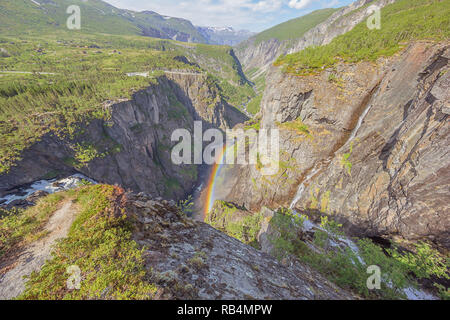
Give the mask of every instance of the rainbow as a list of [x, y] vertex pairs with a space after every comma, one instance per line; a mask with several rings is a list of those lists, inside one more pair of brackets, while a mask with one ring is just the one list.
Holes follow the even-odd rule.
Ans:
[[219, 177], [220, 173], [226, 162], [225, 159], [227, 147], [228, 146], [224, 145], [222, 150], [217, 156], [215, 164], [214, 164], [208, 181], [207, 188], [206, 203], [204, 207], [204, 213], [203, 217], [205, 220], [207, 216], [211, 211], [213, 207], [215, 199], [214, 198], [215, 189], [217, 184], [217, 178]]

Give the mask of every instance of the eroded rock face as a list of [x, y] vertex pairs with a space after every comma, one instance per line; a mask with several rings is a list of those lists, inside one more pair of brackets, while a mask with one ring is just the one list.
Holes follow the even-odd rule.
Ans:
[[349, 293], [337, 287], [309, 268], [296, 262], [289, 267], [283, 265], [270, 256], [226, 235], [204, 223], [198, 222], [186, 217], [171, 203], [164, 201], [157, 201], [146, 195], [128, 195], [127, 213], [136, 223], [135, 240], [141, 245], [146, 247], [145, 256], [148, 268], [152, 268], [156, 284], [164, 289], [159, 298], [168, 299], [290, 299], [294, 300], [327, 299], [348, 299], [355, 298]]
[[[50, 177], [71, 175], [75, 172], [80, 172], [96, 181], [111, 184], [117, 184], [127, 189], [146, 192], [156, 196], [177, 199], [191, 192], [197, 179], [197, 168], [193, 165], [174, 165], [171, 159], [171, 147], [178, 142], [171, 142], [171, 134], [177, 129], [184, 128], [193, 131], [194, 121], [202, 121], [204, 129], [215, 127], [224, 129], [246, 120], [245, 116], [222, 100], [217, 91], [206, 83], [207, 79], [205, 75], [179, 72], [166, 74], [167, 76], [159, 79], [158, 83], [134, 94], [132, 100], [126, 101], [105, 103], [104, 107], [110, 110], [111, 116], [109, 120], [94, 120], [83, 126], [73, 139], [63, 139], [51, 134], [44, 136], [41, 140], [23, 152], [22, 160], [6, 174], [0, 175], [0, 194], [4, 194], [15, 187]], [[88, 157], [93, 152], [97, 153], [95, 157]], [[84, 157], [86, 162], [79, 162]]]
[[[330, 214], [342, 222], [351, 234], [365, 236], [400, 236], [409, 240], [428, 239], [448, 248], [450, 221], [448, 202], [450, 188], [448, 107], [449, 103], [449, 76], [448, 72], [449, 42], [439, 43], [416, 42], [392, 58], [383, 58], [374, 63], [340, 64], [315, 76], [297, 77], [282, 74], [276, 69], [271, 70], [262, 104], [261, 128], [280, 128], [282, 154], [279, 174], [271, 177], [263, 176], [255, 166], [236, 167], [234, 171], [238, 181], [226, 200], [256, 211], [265, 205], [273, 208], [292, 205], [300, 211]], [[292, 130], [292, 124], [295, 119], [306, 126], [308, 133]]]
[[[323, 199], [324, 195], [329, 198], [328, 206], [321, 209], [340, 218], [350, 230], [363, 235], [398, 235], [410, 240], [427, 239], [450, 249], [450, 218], [448, 201], [450, 194], [450, 160], [448, 156], [450, 143], [448, 115], [444, 112], [450, 101], [450, 79], [448, 61], [450, 54], [448, 43], [438, 46], [425, 43], [418, 43], [410, 47], [402, 57], [394, 62], [380, 84], [377, 93], [370, 102], [370, 109], [354, 139], [348, 142], [338, 151], [331, 164], [316, 177], [306, 190], [299, 204], [299, 208], [307, 208], [309, 203], [308, 194], [316, 192], [316, 198]], [[350, 154], [349, 160], [344, 161], [345, 154]]]

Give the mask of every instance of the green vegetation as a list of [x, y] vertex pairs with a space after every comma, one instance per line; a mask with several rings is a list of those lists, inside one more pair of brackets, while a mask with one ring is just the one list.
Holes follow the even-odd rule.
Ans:
[[163, 181], [165, 187], [165, 191], [164, 192], [165, 196], [169, 197], [169, 198], [173, 196], [173, 193], [177, 191], [178, 190], [182, 190], [182, 187], [180, 183], [176, 178], [169, 177], [165, 177], [164, 176]]
[[[18, 160], [23, 149], [40, 139], [45, 133], [52, 132], [62, 137], [74, 135], [80, 124], [95, 118], [108, 119], [110, 110], [101, 104], [106, 101], [130, 98], [133, 92], [156, 83], [154, 78], [129, 77], [124, 73], [139, 70], [146, 70], [180, 68], [193, 68], [174, 59], [176, 54], [150, 49], [135, 49], [131, 40], [130, 47], [117, 47], [110, 43], [110, 38], [98, 36], [94, 38], [78, 38], [65, 42], [49, 40], [45, 43], [38, 40], [0, 40], [1, 44], [11, 52], [11, 57], [0, 59], [0, 70], [15, 70], [32, 72], [32, 74], [0, 73], [0, 165], [0, 172], [5, 172]], [[102, 49], [88, 48], [92, 43], [102, 44]], [[39, 74], [41, 71], [55, 74]], [[158, 40], [153, 42], [158, 46]], [[139, 40], [135, 44], [140, 45]]]
[[206, 42], [206, 40], [188, 20], [175, 18], [167, 19], [155, 12], [134, 12], [116, 8], [102, 1], [94, 0], [85, 1], [81, 0], [54, 0], [50, 1], [38, 0], [39, 5], [29, 0], [2, 0], [0, 4], [0, 33], [11, 35], [21, 35], [25, 33], [37, 35], [43, 32], [56, 32], [66, 27], [66, 22], [69, 16], [66, 11], [69, 6], [76, 5], [80, 7], [81, 17], [81, 30], [76, 30], [77, 33], [100, 33], [120, 35], [147, 35], [164, 38], [171, 38], [172, 34], [179, 33], [191, 38], [197, 42]]
[[435, 0], [400, 0], [381, 9], [382, 25], [380, 30], [368, 30], [365, 20], [357, 25], [353, 30], [334, 39], [330, 44], [318, 47], [310, 47], [300, 52], [280, 57], [274, 64], [283, 67], [284, 72], [296, 75], [306, 75], [313, 74], [324, 68], [328, 68], [339, 61], [350, 62], [357, 62], [363, 60], [373, 61], [382, 56], [391, 56], [403, 48], [407, 42], [415, 40], [441, 40], [450, 38], [450, 2]]
[[450, 265], [450, 259], [442, 257], [437, 250], [433, 249], [430, 245], [422, 241], [418, 243], [414, 244], [414, 252], [399, 253], [398, 248], [389, 251], [393, 258], [408, 266], [408, 267], [414, 274], [417, 278], [428, 278], [432, 276], [435, 276], [443, 278], [450, 279], [448, 272]]
[[314, 27], [319, 24], [323, 22], [333, 14], [338, 9], [328, 8], [326, 9], [317, 10], [301, 17], [290, 20], [260, 33], [253, 38], [256, 44], [272, 39], [276, 39], [281, 41], [285, 40], [289, 40], [301, 38], [306, 32]]
[[216, 201], [213, 208], [213, 211], [207, 215], [205, 222], [230, 236], [239, 240], [244, 243], [251, 245], [256, 248], [258, 248], [257, 236], [261, 228], [261, 223], [263, 218], [262, 214], [253, 214], [249, 213], [246, 215], [241, 214], [238, 208], [232, 204], [222, 201]]
[[312, 135], [307, 125], [303, 123], [303, 122], [300, 118], [296, 119], [296, 120], [283, 123], [276, 123], [279, 128], [282, 129], [292, 131], [299, 135], [304, 135], [308, 137], [308, 138], [312, 138]]
[[[250, 99], [254, 94], [249, 84], [241, 84], [243, 78], [228, 47], [215, 46], [211, 51], [206, 44], [198, 50], [195, 44], [183, 45], [177, 42], [143, 37], [56, 32], [51, 35], [7, 37], [0, 35], [0, 47], [8, 52], [9, 56], [0, 58], [0, 173], [6, 172], [18, 161], [23, 150], [37, 141], [46, 134], [51, 132], [63, 138], [67, 137], [71, 138], [78, 133], [80, 126], [94, 119], [109, 119], [110, 115], [109, 102], [124, 99], [130, 99], [135, 92], [158, 83], [158, 78], [164, 75], [164, 71], [179, 70], [194, 72], [210, 71], [218, 85], [216, 89], [223, 99], [237, 107]], [[173, 101], [168, 115], [174, 119], [183, 117], [186, 110], [179, 102]], [[136, 76], [130, 77], [125, 74], [133, 72], [150, 72], [150, 78]], [[179, 59], [186, 56], [199, 62], [203, 67], [189, 63], [186, 59]], [[91, 158], [82, 152], [81, 161]], [[229, 82], [220, 77], [235, 79]], [[8, 71], [19, 71], [25, 73], [12, 73]]]
[[0, 259], [9, 254], [9, 253], [38, 239], [45, 234], [43, 229], [49, 218], [57, 209], [57, 205], [66, 195], [59, 193], [51, 195], [39, 200], [36, 205], [23, 212], [22, 210], [11, 212], [5, 212], [0, 215]]
[[175, 95], [171, 92], [168, 96], [169, 104], [170, 104], [168, 110], [168, 117], [171, 119], [177, 119], [175, 120], [183, 119], [187, 119], [188, 117], [188, 112], [185, 106], [179, 101]]
[[255, 92], [249, 83], [245, 82], [238, 85], [234, 85], [230, 82], [224, 79], [220, 79], [212, 74], [208, 74], [207, 80], [210, 88], [215, 88], [220, 96], [226, 101], [230, 104], [238, 109], [242, 109], [242, 106], [250, 99], [255, 96]]
[[[404, 288], [417, 286], [416, 278], [428, 278], [432, 276], [448, 278], [449, 262], [427, 244], [419, 244], [415, 253], [402, 253], [396, 248], [392, 249], [386, 254], [383, 249], [367, 239], [357, 241], [359, 258], [354, 251], [347, 247], [345, 250], [332, 247], [328, 243], [333, 235], [342, 234], [341, 225], [323, 216], [321, 227], [329, 232], [316, 230], [310, 246], [299, 236], [305, 217], [300, 217], [285, 209], [280, 209], [271, 220], [272, 234], [272, 241], [274, 248], [274, 253], [280, 260], [288, 255], [294, 256], [318, 271], [342, 288], [349, 289], [366, 298], [397, 299], [405, 299]], [[380, 267], [382, 274], [381, 290], [369, 290], [367, 286], [367, 267], [373, 265]], [[448, 293], [444, 287], [439, 287], [443, 298]]]
[[351, 156], [353, 152], [353, 148], [354, 146], [353, 141], [350, 146], [350, 150], [349, 152], [342, 155], [341, 162], [341, 166], [347, 169], [348, 174], [351, 175], [351, 170], [353, 166], [349, 159]]
[[252, 114], [255, 115], [260, 111], [262, 98], [263, 97], [262, 94], [260, 94], [254, 98], [248, 103], [247, 107], [247, 111]]
[[88, 163], [94, 159], [99, 157], [103, 157], [104, 155], [99, 153], [97, 149], [91, 144], [86, 143], [84, 144], [78, 144], [75, 146], [76, 156], [75, 154], [75, 159], [80, 165], [77, 166], [82, 166]]
[[[52, 300], [75, 299], [151, 299], [157, 290], [156, 286], [148, 282], [150, 275], [144, 264], [143, 249], [139, 249], [137, 243], [132, 240], [132, 224], [127, 220], [126, 213], [120, 204], [124, 196], [124, 191], [116, 187], [100, 185], [96, 185], [73, 190], [65, 193], [65, 197], [72, 198], [81, 210], [71, 228], [68, 237], [59, 242], [53, 254], [53, 259], [46, 262], [39, 273], [33, 273], [26, 284], [26, 290], [18, 299], [48, 299]], [[77, 266], [81, 271], [81, 290], [71, 290], [67, 288], [66, 282], [70, 275], [67, 270], [71, 266]]]
[[261, 123], [260, 120], [252, 119], [248, 121], [245, 124], [244, 130], [250, 130], [252, 129], [258, 131], [260, 130]]

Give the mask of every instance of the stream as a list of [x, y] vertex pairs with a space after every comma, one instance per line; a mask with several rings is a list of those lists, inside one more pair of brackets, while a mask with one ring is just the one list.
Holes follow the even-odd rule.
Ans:
[[37, 192], [42, 191], [46, 192], [50, 194], [62, 191], [64, 191], [76, 188], [81, 185], [86, 181], [93, 184], [97, 184], [95, 181], [81, 174], [76, 174], [71, 176], [61, 179], [40, 180], [28, 185], [23, 186], [19, 188], [16, 192], [12, 193], [0, 198], [0, 205], [9, 205], [18, 200], [25, 200], [32, 195]]

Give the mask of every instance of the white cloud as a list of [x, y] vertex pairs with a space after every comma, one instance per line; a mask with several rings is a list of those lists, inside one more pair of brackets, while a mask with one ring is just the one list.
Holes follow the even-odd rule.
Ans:
[[[221, 27], [226, 26], [232, 26], [237, 29], [242, 28], [247, 28], [255, 31], [261, 30], [308, 12], [315, 9], [326, 7], [335, 0], [105, 0], [105, 1], [122, 8], [126, 8], [138, 11], [147, 10], [151, 10], [167, 16], [179, 17], [187, 19], [191, 21], [196, 25]], [[348, 3], [354, 0], [341, 0]], [[308, 11], [301, 11], [306, 8]]]
[[272, 12], [276, 11], [280, 9], [282, 5], [282, 1], [280, 0], [263, 0], [256, 3], [251, 3], [250, 7], [253, 11], [262, 12]]
[[288, 5], [290, 8], [299, 9], [303, 9], [307, 7], [312, 4], [313, 0], [291, 0]]

